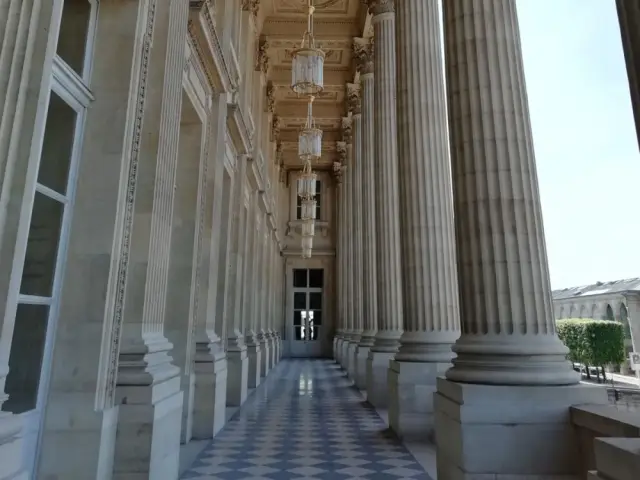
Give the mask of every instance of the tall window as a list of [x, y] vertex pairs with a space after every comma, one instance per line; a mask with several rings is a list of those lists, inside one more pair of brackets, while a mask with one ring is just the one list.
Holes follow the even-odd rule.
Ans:
[[322, 315], [324, 272], [322, 269], [293, 269], [293, 322], [295, 339], [299, 341], [313, 341], [318, 340], [319, 334], [319, 330], [322, 325]]
[[64, 0], [60, 28], [52, 70], [51, 88], [49, 92], [40, 153], [35, 185], [31, 185], [30, 212], [24, 215], [19, 228], [26, 232], [26, 248], [21, 269], [13, 274], [21, 276], [14, 325], [5, 390], [9, 398], [2, 406], [2, 410], [19, 413], [35, 410], [41, 413], [46, 394], [61, 285], [63, 267], [65, 262], [68, 233], [73, 207], [77, 168], [82, 140], [85, 113], [91, 101], [89, 90], [90, 68], [98, 0]]
[[[316, 202], [316, 220], [322, 220], [322, 211], [321, 207], [322, 203], [322, 182], [317, 180], [316, 185], [316, 194], [315, 198]], [[296, 194], [296, 219], [299, 220], [301, 219], [302, 207], [302, 201], [299, 195]]]

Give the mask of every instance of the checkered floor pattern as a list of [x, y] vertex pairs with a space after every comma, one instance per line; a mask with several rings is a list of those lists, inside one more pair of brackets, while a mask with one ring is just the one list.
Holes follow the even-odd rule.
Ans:
[[337, 365], [329, 360], [288, 360], [281, 363], [202, 453], [182, 478], [187, 479], [325, 479], [329, 480], [352, 479], [411, 479], [430, 480], [429, 476], [410, 453], [388, 430], [373, 408], [363, 403], [362, 398]]

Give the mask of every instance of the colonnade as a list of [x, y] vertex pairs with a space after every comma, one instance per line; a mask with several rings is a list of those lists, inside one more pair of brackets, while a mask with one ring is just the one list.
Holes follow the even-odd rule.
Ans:
[[[227, 422], [227, 407], [242, 406], [250, 389], [259, 385], [280, 360], [283, 307], [282, 236], [275, 207], [280, 188], [269, 126], [272, 113], [264, 104], [239, 95], [241, 82], [264, 83], [265, 72], [254, 68], [255, 59], [237, 51], [234, 58], [250, 67], [234, 72], [227, 68], [234, 42], [219, 43], [231, 30], [222, 28], [233, 9], [213, 9], [209, 2], [143, 0], [132, 2], [73, 2], [34, 0], [11, 0], [0, 9], [0, 99], [0, 143], [2, 170], [0, 237], [0, 283], [0, 479], [34, 478], [99, 479], [177, 479], [181, 443], [213, 437]], [[240, 45], [254, 37], [256, 28], [250, 2], [243, 2]]]
[[[533, 474], [545, 479], [579, 472], [577, 446], [570, 434], [568, 406], [579, 403], [606, 403], [604, 392], [581, 386], [565, 356], [567, 351], [556, 335], [542, 220], [515, 2], [510, 0], [448, 0], [442, 3], [418, 0], [368, 0], [374, 31], [372, 40], [355, 39], [354, 47], [360, 74], [361, 111], [352, 109], [355, 124], [373, 125], [372, 133], [353, 137], [355, 154], [348, 160], [341, 194], [354, 197], [341, 214], [339, 262], [343, 262], [335, 356], [376, 408], [389, 410], [389, 426], [404, 439], [436, 439], [438, 476], [443, 479], [475, 478], [482, 473], [520, 479]], [[362, 287], [366, 314], [362, 322], [354, 311], [345, 307]], [[353, 208], [376, 212], [374, 216], [364, 215], [362, 247]], [[441, 42], [440, 14], [444, 15], [444, 63]], [[366, 367], [357, 360], [360, 349], [367, 351]]]

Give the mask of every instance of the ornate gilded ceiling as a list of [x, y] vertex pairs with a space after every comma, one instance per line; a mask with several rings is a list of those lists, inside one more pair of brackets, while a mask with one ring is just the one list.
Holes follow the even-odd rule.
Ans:
[[[368, 35], [367, 7], [359, 0], [315, 0], [314, 31], [317, 45], [325, 51], [324, 92], [314, 101], [314, 117], [318, 126], [323, 130], [323, 157], [315, 167], [330, 168], [337, 158], [336, 141], [342, 140], [341, 119], [347, 115], [346, 101], [346, 84], [354, 81], [353, 38]], [[281, 144], [282, 160], [286, 167], [290, 169], [302, 167], [297, 156], [298, 131], [305, 122], [307, 106], [305, 99], [299, 99], [291, 90], [291, 52], [299, 46], [307, 24], [307, 0], [261, 0], [259, 16], [261, 40], [266, 41], [269, 66], [267, 77], [271, 86], [274, 105], [274, 132]]]

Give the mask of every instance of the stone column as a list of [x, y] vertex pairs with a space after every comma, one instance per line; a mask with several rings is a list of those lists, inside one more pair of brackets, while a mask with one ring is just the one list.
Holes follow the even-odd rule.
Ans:
[[375, 227], [375, 200], [374, 147], [375, 143], [374, 128], [374, 86], [373, 63], [373, 43], [371, 38], [366, 39], [358, 38], [354, 40], [354, 52], [357, 67], [360, 73], [360, 86], [362, 125], [362, 165], [360, 169], [360, 180], [363, 192], [363, 326], [363, 331], [358, 349], [358, 356], [363, 364], [359, 369], [362, 375], [358, 384], [359, 388], [366, 390], [369, 365], [369, 354], [377, 332], [377, 291]]
[[400, 220], [404, 329], [399, 350], [390, 366], [389, 375], [390, 402], [389, 411], [389, 426], [401, 437], [427, 438], [433, 435], [433, 394], [436, 389], [436, 378], [448, 370], [453, 354], [450, 348], [460, 334], [457, 292], [452, 193], [449, 152], [447, 141], [447, 117], [441, 44], [439, 5], [435, 1], [405, 0], [396, 4], [397, 89], [399, 182], [401, 215]]
[[149, 20], [155, 23], [149, 61], [149, 74], [146, 93], [148, 97], [140, 134], [141, 140], [137, 174], [139, 179], [134, 201], [130, 259], [125, 297], [115, 403], [119, 405], [113, 472], [114, 479], [137, 477], [160, 478], [177, 478], [179, 463], [179, 437], [170, 434], [173, 425], [181, 425], [183, 394], [180, 388], [179, 368], [172, 364], [171, 345], [163, 333], [168, 282], [171, 229], [170, 219], [174, 204], [174, 189], [178, 159], [179, 112], [182, 104], [182, 78], [185, 60], [184, 47], [189, 6], [177, 1], [156, 3], [155, 10], [151, 10]]
[[336, 184], [336, 224], [335, 228], [336, 232], [336, 274], [337, 320], [336, 333], [334, 338], [333, 355], [337, 363], [341, 364], [342, 360], [341, 355], [344, 340], [345, 320], [345, 313], [346, 297], [344, 291], [345, 287], [344, 274], [345, 252], [344, 241], [345, 233], [343, 224], [344, 208], [345, 187], [343, 181], [343, 164], [339, 161], [334, 163], [334, 167], [333, 171]]
[[568, 413], [569, 405], [580, 403], [607, 403], [606, 391], [578, 385], [578, 376], [566, 359], [567, 350], [556, 335], [534, 155], [515, 2], [511, 0], [454, 0], [444, 2], [445, 51], [449, 113], [458, 275], [462, 335], [453, 348], [457, 356], [445, 378], [438, 378], [435, 400], [435, 423], [438, 451], [438, 478], [469, 479], [488, 474], [502, 478], [554, 478], [578, 474], [580, 469], [578, 447]]
[[640, 0], [616, 0], [617, 9], [627, 72], [631, 98], [635, 121], [638, 140], [640, 145], [640, 38]]
[[270, 226], [276, 224], [272, 215], [270, 219], [269, 244], [269, 254], [268, 285], [269, 290], [267, 326], [269, 337], [269, 369], [275, 368], [276, 360], [277, 339], [274, 325], [276, 304], [275, 300], [276, 294], [277, 269], [276, 242], [276, 230]]
[[259, 301], [261, 284], [259, 275], [262, 265], [262, 253], [264, 215], [260, 208], [260, 194], [257, 190], [253, 195], [252, 201], [254, 213], [252, 217], [256, 220], [248, 227], [252, 230], [252, 240], [249, 247], [251, 262], [246, 264], [245, 293], [244, 303], [248, 307], [244, 316], [247, 322], [245, 329], [246, 341], [249, 361], [248, 388], [254, 388], [260, 385], [261, 359], [261, 337], [259, 333]]
[[351, 352], [352, 339], [354, 327], [354, 312], [355, 308], [354, 295], [355, 291], [354, 287], [353, 256], [353, 237], [348, 233], [350, 229], [353, 196], [352, 192], [353, 188], [353, 166], [351, 158], [348, 158], [348, 142], [343, 142], [345, 161], [346, 164], [348, 159], [348, 164], [346, 167], [344, 206], [344, 211], [343, 222], [345, 234], [345, 278], [346, 312], [344, 339], [342, 351], [342, 365], [348, 375], [351, 370], [350, 360], [352, 359]]
[[375, 104], [374, 121], [375, 142], [374, 171], [376, 227], [378, 329], [368, 361], [367, 384], [367, 400], [379, 408], [388, 406], [388, 372], [389, 362], [397, 351], [402, 330], [402, 315], [400, 261], [398, 169], [396, 110], [395, 14], [393, 10], [393, 0], [368, 0], [369, 10], [373, 14], [374, 38], [374, 100]]
[[353, 287], [353, 330], [350, 344], [349, 359], [350, 369], [348, 373], [351, 379], [357, 385], [364, 388], [366, 381], [366, 357], [362, 358], [358, 350], [363, 330], [363, 283], [362, 216], [363, 212], [362, 191], [362, 122], [359, 85], [347, 84], [347, 97], [348, 108], [352, 115], [352, 145], [351, 202], [352, 208], [350, 218], [351, 222], [349, 236], [352, 243], [352, 255], [353, 267], [352, 271]]
[[244, 271], [247, 260], [245, 256], [245, 247], [250, 229], [248, 226], [250, 222], [248, 207], [248, 194], [246, 186], [246, 174], [248, 162], [246, 155], [240, 155], [237, 159], [237, 165], [234, 175], [232, 223], [228, 269], [228, 279], [225, 290], [225, 318], [227, 329], [227, 347], [228, 367], [227, 390], [227, 404], [233, 406], [240, 406], [246, 401], [248, 378], [248, 366], [247, 349], [244, 339], [244, 330], [242, 318]]
[[264, 216], [264, 226], [262, 234], [262, 261], [261, 268], [259, 272], [260, 284], [260, 288], [257, 294], [260, 300], [260, 307], [257, 313], [257, 319], [260, 324], [261, 357], [260, 368], [260, 376], [265, 378], [269, 371], [269, 363], [268, 359], [270, 354], [268, 329], [267, 322], [269, 317], [268, 302], [269, 279], [268, 281], [269, 266], [271, 261], [269, 254], [269, 238], [270, 226], [268, 223], [269, 214]]

